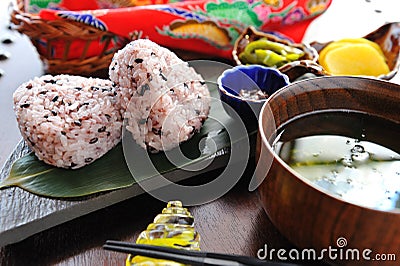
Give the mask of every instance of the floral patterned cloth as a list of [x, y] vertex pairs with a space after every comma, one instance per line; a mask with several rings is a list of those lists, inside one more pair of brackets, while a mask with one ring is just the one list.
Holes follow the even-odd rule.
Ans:
[[[148, 38], [161, 45], [174, 49], [187, 50], [219, 57], [231, 58], [231, 54], [234, 43], [244, 29], [251, 25], [262, 31], [275, 31], [287, 36], [296, 42], [300, 42], [310, 22], [328, 8], [332, 0], [203, 0], [176, 2], [171, 3], [166, 0], [128, 0], [121, 4], [121, 0], [95, 0], [85, 1], [63, 0], [58, 3], [53, 3], [46, 8], [39, 10], [39, 14], [42, 19], [48, 20], [63, 19], [72, 20], [87, 24], [102, 30], [111, 32], [119, 36], [131, 39]], [[92, 46], [89, 54], [95, 54], [99, 48]], [[76, 55], [70, 53], [69, 58], [79, 57], [79, 51]], [[62, 47], [59, 51], [53, 53], [62, 55]]]

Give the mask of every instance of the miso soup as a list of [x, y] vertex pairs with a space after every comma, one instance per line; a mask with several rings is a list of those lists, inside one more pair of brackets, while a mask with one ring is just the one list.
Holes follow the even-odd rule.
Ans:
[[382, 118], [355, 112], [335, 112], [312, 113], [295, 119], [283, 125], [278, 129], [276, 138], [273, 145], [275, 151], [288, 165], [302, 176], [332, 194], [339, 196], [349, 202], [363, 206], [385, 210], [400, 209], [400, 124]]

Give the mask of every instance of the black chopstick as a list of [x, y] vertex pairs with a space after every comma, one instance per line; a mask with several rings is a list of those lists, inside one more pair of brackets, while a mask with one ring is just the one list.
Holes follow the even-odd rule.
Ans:
[[118, 241], [108, 240], [103, 247], [104, 249], [136, 255], [144, 256], [152, 258], [170, 260], [185, 264], [189, 264], [195, 266], [200, 265], [217, 266], [215, 265], [221, 266], [225, 265], [233, 266], [237, 265], [238, 266], [282, 266], [286, 265], [291, 266], [295, 265], [286, 263], [260, 260], [252, 257], [233, 255], [214, 253], [195, 251], [180, 249], [156, 246], [131, 243]]

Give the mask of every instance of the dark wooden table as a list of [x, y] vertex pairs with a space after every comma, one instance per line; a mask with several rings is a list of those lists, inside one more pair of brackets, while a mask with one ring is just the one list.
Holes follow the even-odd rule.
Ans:
[[[126, 255], [103, 250], [102, 246], [107, 239], [130, 241], [135, 241], [138, 235], [166, 205], [146, 194], [142, 195], [60, 225], [35, 235], [21, 242], [4, 247], [0, 249], [0, 265], [33, 265], [37, 264], [44, 265], [50, 264], [71, 265], [123, 265]], [[252, 170], [250, 166], [243, 179], [228, 193], [220, 199], [204, 205], [188, 208], [195, 218], [195, 227], [201, 236], [201, 249], [207, 251], [240, 254], [255, 256], [259, 248], [263, 248], [265, 244], [274, 248], [291, 247], [290, 243], [276, 230], [261, 207], [257, 194], [247, 192], [248, 180], [246, 176], [250, 175]], [[207, 178], [212, 175], [208, 174], [198, 178]]]
[[[0, 248], [0, 265], [124, 265], [125, 255], [103, 250], [102, 246], [107, 239], [130, 241], [135, 241], [138, 235], [165, 206], [165, 202], [160, 202], [149, 195], [144, 194], [89, 214], [44, 231], [17, 243]], [[196, 230], [201, 234], [201, 249], [206, 251], [230, 253], [256, 256], [258, 250], [266, 245], [270, 248], [278, 249], [283, 248], [289, 249], [294, 248], [275, 228], [260, 205], [257, 192], [249, 192], [247, 188], [255, 162], [251, 162], [247, 170], [238, 184], [224, 196], [210, 203], [199, 206], [189, 208], [196, 221]], [[41, 74], [41, 67], [39, 59], [27, 39], [6, 29], [5, 2], [1, 0], [1, 32], [0, 37], [9, 34], [15, 36], [15, 42], [9, 45], [1, 44], [1, 49], [11, 51], [11, 59], [0, 63], [0, 67], [6, 72], [0, 80], [0, 105], [1, 109], [0, 146], [0, 165], [2, 165], [20, 138], [12, 111], [12, 92], [22, 82], [34, 76]], [[339, 30], [333, 25], [329, 26], [332, 31], [329, 35], [329, 28], [325, 22], [330, 18], [336, 17], [337, 13], [346, 9], [340, 9], [339, 2], [343, 2], [342, 7], [346, 1], [335, 1], [332, 11], [311, 27], [306, 39], [310, 41], [317, 35], [321, 37], [320, 42], [328, 38], [337, 38]], [[376, 25], [370, 25], [363, 28], [359, 24], [359, 37], [374, 29]], [[195, 179], [205, 179], [217, 176], [218, 170], [201, 176]], [[370, 17], [369, 21], [380, 23]], [[358, 14], [368, 16], [366, 12]], [[376, 12], [380, 17], [383, 12]]]

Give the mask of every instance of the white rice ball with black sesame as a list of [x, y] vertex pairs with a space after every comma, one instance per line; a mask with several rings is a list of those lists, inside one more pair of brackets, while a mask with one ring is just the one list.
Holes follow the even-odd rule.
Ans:
[[190, 139], [201, 127], [208, 115], [210, 107], [210, 94], [203, 78], [190, 66], [179, 58], [171, 51], [147, 39], [139, 39], [132, 42], [115, 54], [109, 68], [110, 79], [122, 95], [122, 103], [127, 129], [139, 145], [153, 152], [164, 150], [169, 150]]
[[13, 96], [15, 113], [20, 131], [27, 144], [35, 153], [38, 158], [49, 164], [59, 167], [76, 169], [88, 164], [99, 158], [112, 148], [121, 140], [122, 120], [120, 113], [120, 98], [112, 86], [111, 81], [100, 79], [66, 75], [52, 76], [48, 75], [32, 79], [18, 87]]

